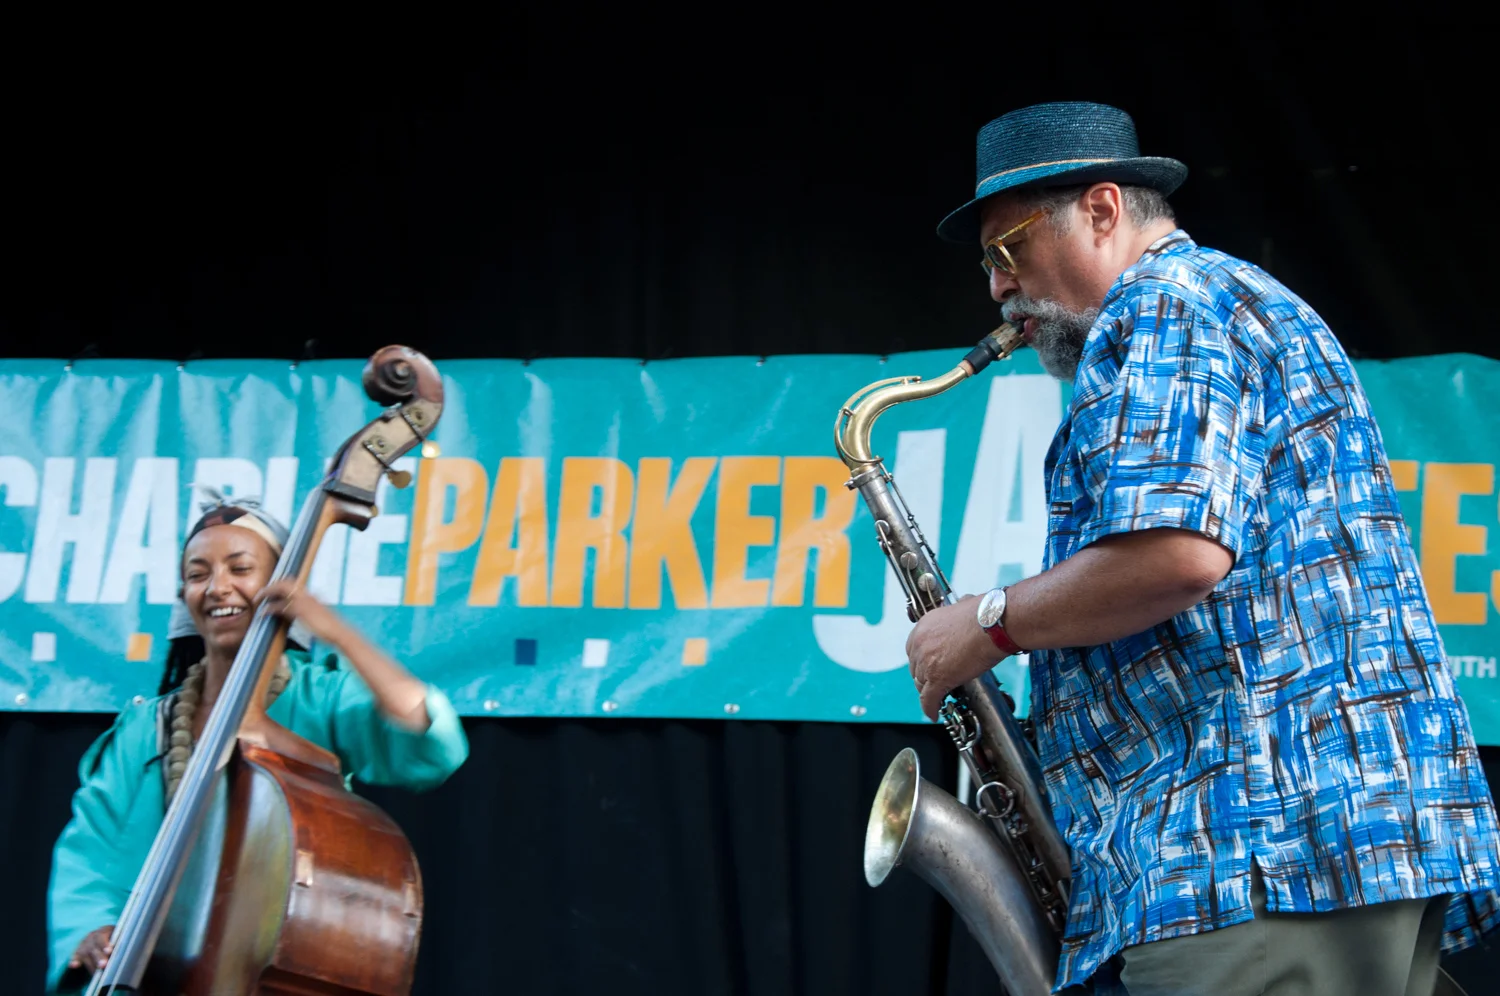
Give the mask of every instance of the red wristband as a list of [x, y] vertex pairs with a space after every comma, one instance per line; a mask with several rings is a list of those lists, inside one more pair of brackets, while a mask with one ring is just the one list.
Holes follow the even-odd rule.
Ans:
[[1008, 634], [1002, 625], [998, 624], [984, 629], [996, 646], [1008, 656], [1026, 653]]

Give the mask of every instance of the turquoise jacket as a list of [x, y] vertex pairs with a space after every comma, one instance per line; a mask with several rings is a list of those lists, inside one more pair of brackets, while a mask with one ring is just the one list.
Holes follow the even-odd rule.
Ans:
[[[72, 817], [55, 844], [48, 897], [49, 993], [76, 991], [88, 983], [81, 970], [63, 974], [69, 960], [87, 933], [117, 922], [165, 815], [161, 718], [169, 709], [170, 694], [126, 707], [83, 756], [79, 768], [80, 786], [73, 798]], [[331, 655], [314, 663], [305, 651], [287, 650], [293, 676], [267, 712], [272, 720], [337, 755], [346, 777], [370, 784], [397, 786], [419, 791], [435, 788], [448, 778], [468, 756], [468, 743], [456, 710], [442, 691], [429, 685], [425, 703], [431, 724], [424, 733], [412, 733], [385, 720], [364, 680]]]

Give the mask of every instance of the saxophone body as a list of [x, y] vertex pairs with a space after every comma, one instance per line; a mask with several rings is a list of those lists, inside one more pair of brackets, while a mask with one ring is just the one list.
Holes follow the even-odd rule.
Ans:
[[[1065, 923], [1071, 866], [1069, 851], [1053, 821], [1036, 755], [1008, 697], [990, 671], [952, 692], [939, 714], [976, 786], [974, 810], [921, 776], [916, 751], [904, 748], [892, 761], [875, 795], [866, 830], [864, 866], [867, 883], [878, 887], [896, 866], [906, 866], [939, 892], [961, 916], [994, 967], [1007, 994], [1022, 996], [1051, 993]], [[890, 378], [865, 386], [844, 404], [835, 422], [835, 447], [852, 474], [846, 486], [860, 493], [875, 521], [876, 537], [904, 591], [910, 620], [958, 600], [881, 458], [870, 452], [871, 431], [877, 417], [892, 406], [945, 392], [992, 362], [1009, 356], [1021, 343], [1020, 333], [1007, 323], [988, 335], [951, 371], [926, 383], [917, 377]]]

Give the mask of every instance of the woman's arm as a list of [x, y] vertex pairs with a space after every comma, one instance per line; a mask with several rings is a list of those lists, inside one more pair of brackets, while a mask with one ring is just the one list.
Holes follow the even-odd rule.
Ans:
[[47, 901], [49, 960], [46, 992], [72, 992], [84, 986], [107, 955], [105, 929], [114, 927], [123, 909], [162, 816], [159, 787], [154, 802], [143, 797], [160, 784], [160, 769], [146, 765], [154, 739], [152, 705], [131, 706], [86, 751], [79, 764], [80, 785], [72, 799], [72, 816], [55, 843]]
[[308, 697], [301, 705], [326, 736], [326, 745], [340, 756], [347, 773], [367, 784], [396, 785], [420, 792], [443, 783], [467, 759], [468, 745], [462, 723], [452, 704], [440, 689], [422, 682], [360, 635], [354, 628], [310, 594], [283, 581], [268, 588], [258, 597], [284, 618], [300, 620], [316, 638], [331, 645], [351, 665], [333, 673], [317, 672], [320, 677], [301, 686]]
[[258, 601], [266, 602], [274, 613], [289, 621], [299, 621], [318, 639], [330, 645], [350, 664], [369, 688], [379, 709], [391, 722], [411, 732], [420, 733], [428, 729], [432, 721], [426, 706], [428, 690], [426, 685], [366, 639], [352, 626], [329, 607], [291, 580], [271, 584], [259, 594]]

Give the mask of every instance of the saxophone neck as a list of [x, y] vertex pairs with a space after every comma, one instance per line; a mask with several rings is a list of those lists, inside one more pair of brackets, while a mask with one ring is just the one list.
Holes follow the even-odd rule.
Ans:
[[836, 418], [835, 441], [837, 452], [854, 474], [878, 462], [880, 458], [872, 454], [870, 442], [874, 423], [883, 412], [899, 404], [940, 394], [982, 370], [994, 360], [1008, 357], [1022, 342], [1019, 331], [1007, 323], [988, 334], [951, 370], [929, 381], [913, 376], [889, 378], [866, 385], [847, 400]]
[[961, 364], [946, 373], [929, 381], [914, 376], [888, 379], [869, 384], [846, 402], [839, 414], [839, 423], [836, 427], [835, 440], [839, 454], [851, 471], [857, 472], [878, 461], [870, 446], [873, 427], [880, 415], [890, 408], [902, 403], [932, 396], [944, 392], [971, 374], [968, 368]]

